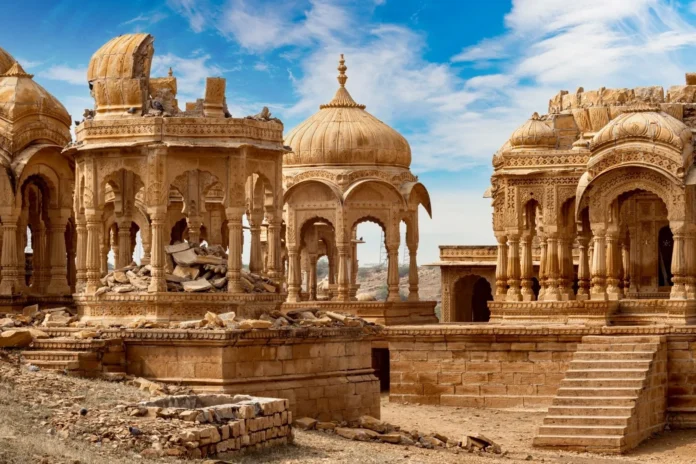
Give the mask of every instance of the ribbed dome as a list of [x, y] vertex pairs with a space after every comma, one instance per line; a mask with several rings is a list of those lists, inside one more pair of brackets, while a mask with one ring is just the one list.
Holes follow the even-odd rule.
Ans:
[[646, 139], [652, 142], [660, 142], [672, 146], [681, 152], [691, 146], [692, 135], [690, 129], [682, 122], [656, 107], [647, 105], [641, 105], [629, 109], [611, 121], [596, 133], [591, 142], [591, 149], [594, 150], [606, 144], [638, 139]]
[[555, 148], [558, 140], [557, 136], [552, 128], [540, 119], [539, 115], [535, 112], [529, 120], [516, 130], [513, 133], [509, 140], [510, 144], [513, 148], [523, 148], [536, 149]]
[[319, 106], [321, 110], [297, 126], [285, 137], [285, 144], [291, 147], [293, 151], [284, 155], [284, 166], [323, 165], [379, 165], [409, 167], [411, 160], [411, 152], [409, 144], [403, 136], [389, 126], [365, 111], [365, 106], [355, 102], [345, 87], [347, 79], [345, 61], [341, 55], [338, 80], [340, 85], [333, 99], [329, 103]]
[[70, 139], [71, 117], [59, 101], [41, 86], [32, 79], [32, 75], [26, 73], [16, 61], [4, 74], [0, 75], [0, 132], [6, 133], [5, 139], [11, 141], [11, 147], [5, 147], [16, 151], [34, 140], [47, 139], [59, 145], [67, 143]]
[[0, 47], [0, 74], [5, 73], [16, 61], [7, 51]]

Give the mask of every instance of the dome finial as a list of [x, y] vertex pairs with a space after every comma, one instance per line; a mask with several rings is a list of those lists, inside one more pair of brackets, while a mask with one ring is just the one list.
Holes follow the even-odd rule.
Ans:
[[340, 54], [340, 56], [339, 65], [337, 69], [339, 72], [339, 76], [337, 76], [338, 81], [341, 87], [345, 87], [345, 84], [348, 78], [345, 73], [347, 69], [347, 67], [345, 64], [344, 54]]
[[8, 77], [25, 77], [32, 78], [33, 75], [26, 73], [19, 63], [15, 61], [13, 65], [2, 75]]
[[168, 71], [168, 75], [169, 77], [173, 77], [173, 71], [171, 66]]

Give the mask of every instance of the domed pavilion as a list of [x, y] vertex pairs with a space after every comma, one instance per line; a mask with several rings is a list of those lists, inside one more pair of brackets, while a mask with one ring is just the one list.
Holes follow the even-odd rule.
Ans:
[[[0, 219], [2, 223], [2, 252], [0, 258], [0, 308], [10, 309], [34, 302], [66, 304], [75, 285], [74, 246], [75, 226], [72, 211], [72, 194], [74, 182], [74, 166], [70, 158], [61, 154], [62, 149], [70, 140], [71, 117], [61, 103], [33, 79], [11, 55], [0, 47], [0, 162], [4, 169], [0, 181]], [[32, 252], [25, 257], [27, 244]]]
[[284, 143], [293, 150], [284, 156], [283, 171], [288, 269], [288, 302], [301, 301], [301, 272], [302, 254], [309, 265], [309, 300], [316, 298], [316, 261], [322, 255], [329, 257], [329, 286], [335, 301], [349, 301], [355, 293], [357, 272], [356, 231], [358, 224], [367, 221], [376, 223], [383, 229], [388, 260], [388, 302], [400, 302], [398, 271], [401, 221], [406, 224], [406, 242], [409, 253], [409, 301], [418, 302], [417, 252], [418, 248], [418, 208], [421, 204], [431, 215], [430, 199], [427, 190], [410, 171], [411, 149], [405, 138], [395, 130], [366, 111], [364, 105], [355, 102], [346, 87], [347, 78], [345, 61], [342, 54], [338, 68], [338, 89], [333, 99], [320, 107], [319, 111], [288, 133]]

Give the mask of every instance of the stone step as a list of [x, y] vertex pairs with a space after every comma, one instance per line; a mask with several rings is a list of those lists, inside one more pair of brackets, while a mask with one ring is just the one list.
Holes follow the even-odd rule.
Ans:
[[58, 350], [81, 351], [97, 351], [106, 347], [110, 340], [94, 339], [84, 339], [86, 340], [67, 338], [49, 338], [45, 339], [39, 339], [34, 341], [29, 349], [36, 350]]
[[618, 361], [625, 361], [632, 360], [651, 361], [655, 353], [651, 351], [608, 351], [604, 352], [590, 351], [585, 351], [583, 345], [583, 351], [577, 351], [573, 357], [573, 361], [580, 360], [594, 360], [609, 361], [613, 360]]
[[570, 367], [566, 372], [566, 379], [620, 379], [624, 380], [633, 379], [644, 379], [648, 370], [647, 368], [633, 369], [611, 369], [607, 367], [601, 368], [580, 368]]
[[557, 425], [580, 426], [596, 425], [617, 426], [627, 426], [629, 417], [615, 416], [574, 416], [550, 415], [545, 417], [543, 424], [546, 425]]
[[634, 409], [634, 406], [613, 406], [583, 405], [560, 405], [552, 404], [548, 410], [548, 415], [555, 416], [562, 416], [566, 417], [573, 416], [578, 416], [589, 417], [600, 416], [604, 417], [608, 416], [617, 417], [630, 417]]
[[640, 378], [624, 379], [613, 379], [591, 378], [571, 378], [573, 379], [564, 378], [560, 384], [560, 388], [593, 388], [597, 389], [602, 388], [634, 388], [639, 389], [643, 387], [644, 379]]
[[569, 364], [569, 370], [599, 369], [610, 369], [619, 371], [629, 369], [642, 369], [646, 372], [650, 365], [651, 360], [607, 360], [603, 359], [591, 360], [577, 360], [573, 359]]
[[533, 442], [534, 446], [571, 450], [600, 452], [605, 451], [612, 453], [617, 453], [625, 444], [625, 438], [621, 436], [592, 436], [570, 435], [537, 435]]
[[612, 397], [594, 396], [590, 397], [586, 396], [572, 396], [564, 397], [556, 396], [553, 401], [553, 406], [589, 406], [593, 407], [616, 406], [631, 406], [635, 404], [636, 398], [635, 396], [618, 396]]
[[625, 343], [605, 344], [583, 343], [578, 347], [585, 351], [599, 352], [616, 351], [645, 351], [656, 352], [660, 345], [656, 343], [645, 343], [631, 344]]
[[626, 427], [622, 426], [590, 425], [579, 426], [577, 425], [542, 425], [538, 431], [538, 435], [555, 436], [623, 436]]
[[31, 364], [45, 370], [80, 370], [80, 365], [79, 361], [48, 360], [39, 359], [41, 360], [31, 360]]
[[589, 344], [657, 344], [661, 343], [661, 336], [609, 336], [587, 335], [582, 338], [582, 345]]
[[33, 362], [38, 360], [53, 361], [58, 361], [62, 360], [66, 361], [97, 360], [98, 353], [88, 352], [64, 351], [50, 350], [52, 351], [24, 351], [21, 353], [23, 358], [26, 362]]
[[571, 387], [561, 386], [557, 391], [557, 397], [624, 397], [637, 398], [642, 388], [610, 387], [597, 388], [591, 387]]

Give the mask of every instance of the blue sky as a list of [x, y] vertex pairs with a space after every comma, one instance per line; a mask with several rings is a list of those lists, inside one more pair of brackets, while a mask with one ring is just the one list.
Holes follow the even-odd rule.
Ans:
[[[421, 217], [420, 263], [437, 260], [439, 244], [493, 244], [489, 200], [480, 198], [491, 177], [491, 156], [532, 112], [546, 113], [548, 100], [561, 89], [655, 85], [670, 86], [684, 83], [684, 72], [696, 70], [696, 2], [659, 0], [495, 0], [481, 1], [369, 0], [268, 0], [62, 1], [4, 1], [0, 43], [76, 116], [92, 105], [84, 74], [91, 55], [105, 42], [118, 34], [146, 31], [156, 37], [153, 75], [165, 75], [170, 65], [178, 79], [180, 104], [202, 96], [206, 76], [224, 76], [227, 80], [227, 101], [234, 116], [257, 113], [264, 104], [283, 120], [288, 131], [333, 96], [338, 53], [346, 54], [349, 80], [347, 85], [355, 99], [406, 136], [413, 149], [412, 169], [431, 191], [434, 218]], [[368, 240], [359, 257], [362, 263], [377, 262], [379, 249], [377, 227], [366, 226], [358, 232]]]

